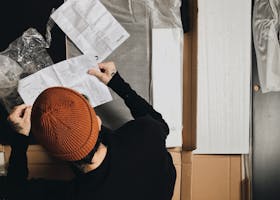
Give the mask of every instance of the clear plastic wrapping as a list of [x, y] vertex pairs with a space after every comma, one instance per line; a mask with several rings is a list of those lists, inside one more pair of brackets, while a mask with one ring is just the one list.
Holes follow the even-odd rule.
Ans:
[[254, 43], [256, 54], [259, 79], [261, 86], [262, 92], [265, 93], [274, 91], [275, 93], [280, 91], [280, 0], [273, 0], [269, 1], [265, 0], [255, 0], [252, 24], [254, 40]]
[[22, 74], [23, 70], [19, 65], [19, 64], [10, 58], [6, 56], [0, 55], [0, 95], [2, 98], [10, 95], [12, 91], [11, 88], [15, 88], [19, 79], [21, 74]]
[[31, 28], [24, 32], [23, 35], [10, 44], [8, 48], [4, 51], [0, 53], [0, 87], [1, 91], [0, 93], [1, 103], [3, 104], [7, 111], [9, 111], [16, 105], [24, 103], [17, 92], [17, 86], [18, 80], [36, 72], [48, 66], [54, 64], [51, 58], [48, 54], [46, 50], [50, 46], [51, 38], [50, 30], [53, 24], [48, 23], [47, 29], [46, 40], [44, 38], [35, 28]]

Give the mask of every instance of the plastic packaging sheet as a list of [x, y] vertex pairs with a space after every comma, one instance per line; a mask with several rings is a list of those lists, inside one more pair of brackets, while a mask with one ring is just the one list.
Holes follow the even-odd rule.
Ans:
[[272, 1], [264, 0], [256, 0], [254, 5], [253, 22], [253, 30], [254, 42], [256, 53], [260, 84], [263, 93], [274, 91], [280, 91], [280, 40], [279, 42], [280, 34], [280, 0], [270, 0]]
[[49, 21], [47, 28], [46, 41], [44, 38], [36, 29], [31, 28], [24, 32], [23, 35], [10, 44], [8, 48], [4, 51], [0, 53], [0, 94], [1, 102], [5, 107], [9, 111], [16, 105], [24, 103], [17, 92], [17, 86], [18, 80], [36, 72], [54, 63], [50, 57], [45, 49], [50, 47], [51, 37], [50, 31], [53, 24]]
[[[115, 62], [120, 73], [131, 86], [143, 97], [152, 104], [152, 77], [151, 73], [152, 55], [152, 43], [151, 39], [152, 35], [152, 29], [157, 28], [178, 28], [182, 29], [182, 24], [180, 13], [181, 0], [101, 0], [101, 1], [117, 20], [130, 34], [130, 38], [117, 49], [114, 53], [109, 56], [106, 60]], [[113, 95], [114, 101], [103, 105], [96, 108], [97, 114], [101, 116], [103, 123], [110, 128], [116, 128], [131, 119], [131, 114], [122, 101], [116, 94], [112, 93]], [[71, 41], [67, 40], [67, 57], [73, 57], [81, 54], [80, 52]], [[182, 31], [181, 44], [181, 48], [183, 45], [183, 30]]]

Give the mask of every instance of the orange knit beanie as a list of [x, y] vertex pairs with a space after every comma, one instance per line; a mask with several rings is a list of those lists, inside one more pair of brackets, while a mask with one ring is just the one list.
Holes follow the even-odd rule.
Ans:
[[80, 94], [70, 89], [62, 87], [53, 87], [42, 92], [36, 100], [33, 106], [31, 118], [32, 128], [32, 132], [38, 142], [48, 150], [53, 156], [66, 161], [75, 161], [80, 160], [87, 156], [94, 147], [98, 138], [99, 130], [98, 121], [95, 112], [86, 99]]

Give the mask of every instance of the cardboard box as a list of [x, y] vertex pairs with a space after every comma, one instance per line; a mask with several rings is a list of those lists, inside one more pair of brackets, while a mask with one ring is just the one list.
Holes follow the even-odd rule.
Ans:
[[192, 165], [191, 193], [191, 199], [194, 200], [241, 200], [241, 157], [238, 155], [234, 156], [226, 155], [194, 155]]
[[182, 152], [182, 171], [181, 194], [181, 200], [241, 200], [241, 188], [242, 184], [241, 169], [241, 155], [194, 155], [190, 152]]
[[182, 168], [181, 179], [181, 200], [191, 200], [191, 191], [192, 187], [191, 183], [192, 177], [192, 152], [190, 151], [184, 151], [182, 152], [181, 153], [181, 157], [182, 165], [181, 163]]
[[174, 164], [176, 169], [177, 175], [174, 191], [174, 194], [172, 200], [180, 200], [181, 198], [181, 176], [182, 172], [181, 157], [181, 148], [172, 148], [174, 149], [169, 149], [169, 151], [172, 157], [173, 161]]

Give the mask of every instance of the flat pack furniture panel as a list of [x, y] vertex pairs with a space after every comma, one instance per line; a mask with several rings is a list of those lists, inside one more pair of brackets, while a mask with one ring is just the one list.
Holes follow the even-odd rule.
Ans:
[[249, 152], [249, 136], [250, 102], [251, 58], [251, 1], [235, 0], [237, 1], [223, 0], [199, 0], [198, 5], [198, 100], [197, 137], [197, 149], [194, 153], [205, 154], [237, 154]]
[[170, 132], [166, 142], [167, 146], [171, 147], [182, 146], [182, 138], [181, 136], [182, 132], [182, 61], [180, 45], [180, 38], [182, 38], [182, 31], [179, 29], [152, 29], [152, 74], [153, 96], [153, 104], [155, 109], [161, 113], [168, 124]]

